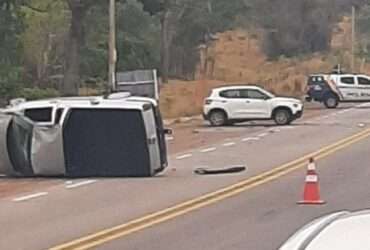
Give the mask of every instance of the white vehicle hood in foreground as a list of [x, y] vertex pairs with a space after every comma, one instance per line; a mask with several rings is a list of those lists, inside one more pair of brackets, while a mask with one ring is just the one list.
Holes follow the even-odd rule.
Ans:
[[370, 249], [370, 211], [368, 210], [361, 211], [352, 213], [347, 211], [334, 213], [317, 219], [303, 227], [294, 234], [289, 239], [279, 250], [327, 250], [366, 250]]

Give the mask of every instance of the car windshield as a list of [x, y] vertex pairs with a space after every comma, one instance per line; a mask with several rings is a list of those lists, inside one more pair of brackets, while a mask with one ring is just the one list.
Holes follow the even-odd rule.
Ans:
[[[352, 214], [370, 206], [370, 0], [0, 0], [0, 250], [34, 249], [161, 250], [369, 250], [370, 229], [359, 219], [356, 226], [348, 224], [332, 231], [329, 238], [325, 227], [311, 227], [314, 221], [342, 210]], [[341, 241], [340, 246], [312, 249], [327, 240], [328, 247]]]

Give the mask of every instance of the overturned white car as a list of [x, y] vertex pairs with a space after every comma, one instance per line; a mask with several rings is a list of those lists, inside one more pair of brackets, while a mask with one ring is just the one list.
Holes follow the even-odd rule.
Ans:
[[133, 177], [152, 176], [161, 171], [167, 166], [167, 159], [165, 139], [165, 133], [169, 131], [164, 129], [157, 103], [154, 99], [139, 97], [131, 97], [124, 93], [117, 93], [106, 97], [87, 97], [63, 98], [26, 102], [20, 102], [1, 111], [0, 119], [0, 173], [12, 176], [56, 176], [79, 177], [89, 176], [116, 177]]

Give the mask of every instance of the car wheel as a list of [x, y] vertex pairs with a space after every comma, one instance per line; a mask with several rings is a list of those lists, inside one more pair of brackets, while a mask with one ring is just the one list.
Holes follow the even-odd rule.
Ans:
[[292, 121], [292, 117], [291, 113], [287, 110], [283, 109], [280, 109], [276, 111], [274, 115], [274, 120], [277, 125], [288, 125]]
[[222, 126], [226, 124], [227, 124], [227, 118], [225, 112], [221, 111], [222, 110], [218, 110], [216, 111], [212, 111], [209, 117], [209, 120], [212, 126]]
[[325, 98], [324, 103], [324, 104], [327, 108], [332, 109], [336, 108], [338, 105], [338, 98], [334, 95], [329, 95]]

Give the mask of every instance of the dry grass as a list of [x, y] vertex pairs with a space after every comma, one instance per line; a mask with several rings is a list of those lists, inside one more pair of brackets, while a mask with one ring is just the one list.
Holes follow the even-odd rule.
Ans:
[[[212, 46], [208, 48], [208, 53], [201, 56], [208, 59], [206, 71], [207, 73], [206, 80], [187, 81], [172, 81], [163, 87], [161, 95], [161, 107], [165, 117], [175, 117], [199, 114], [201, 111], [203, 99], [207, 96], [211, 88], [222, 85], [237, 83], [256, 84], [261, 86], [279, 95], [301, 97], [305, 87], [307, 75], [314, 73], [330, 71], [335, 64], [340, 63], [348, 68], [349, 56], [348, 35], [350, 30], [349, 19], [345, 17], [343, 20], [333, 32], [332, 52], [327, 54], [314, 54], [309, 57], [288, 59], [284, 58], [274, 61], [268, 61], [261, 49], [259, 36], [255, 34], [251, 34], [240, 30], [226, 32], [218, 35], [218, 39]], [[365, 64], [362, 68], [363, 73], [370, 72], [370, 64]], [[201, 65], [198, 65], [197, 79], [201, 79], [200, 72]], [[360, 60], [356, 63], [360, 66]]]

